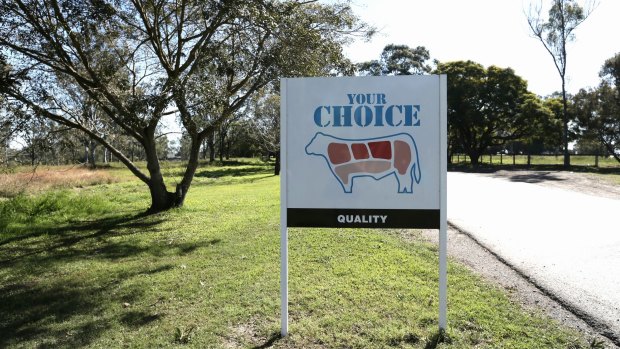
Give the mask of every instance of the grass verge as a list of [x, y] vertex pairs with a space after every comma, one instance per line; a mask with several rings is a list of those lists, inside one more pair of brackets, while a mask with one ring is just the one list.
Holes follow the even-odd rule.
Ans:
[[279, 178], [271, 175], [271, 169], [258, 163], [233, 163], [228, 166], [200, 168], [184, 208], [148, 217], [141, 214], [149, 204], [145, 186], [134, 181], [100, 185], [79, 190], [52, 191], [38, 196], [21, 196], [0, 202], [2, 217], [0, 237], [0, 347], [20, 348], [43, 347], [141, 348], [162, 347], [235, 348], [587, 348], [586, 340], [542, 315], [525, 312], [496, 287], [490, 286], [456, 263], [449, 263], [449, 328], [446, 334], [437, 333], [438, 252], [434, 245], [405, 241], [391, 231], [334, 229], [291, 229], [290, 234], [290, 337], [279, 339]]

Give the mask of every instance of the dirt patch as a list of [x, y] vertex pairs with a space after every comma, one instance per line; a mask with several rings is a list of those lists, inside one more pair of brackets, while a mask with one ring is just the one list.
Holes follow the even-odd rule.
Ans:
[[275, 342], [281, 338], [279, 333], [273, 333], [269, 334], [260, 332], [257, 324], [260, 320], [257, 318], [253, 318], [245, 323], [241, 323], [231, 326], [228, 336], [223, 339], [223, 348], [231, 349], [252, 347], [253, 348], [267, 348], [272, 346]]

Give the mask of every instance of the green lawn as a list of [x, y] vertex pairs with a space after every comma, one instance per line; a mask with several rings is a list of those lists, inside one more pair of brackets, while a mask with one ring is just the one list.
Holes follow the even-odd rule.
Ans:
[[[142, 216], [149, 203], [144, 185], [128, 178], [120, 182], [59, 191], [48, 191], [32, 196], [21, 195], [0, 201], [0, 348], [73, 348], [77, 347], [116, 348], [190, 347], [199, 348], [579, 348], [588, 348], [586, 339], [543, 316], [522, 310], [501, 290], [488, 284], [456, 263], [449, 263], [449, 329], [444, 337], [437, 333], [438, 258], [436, 245], [402, 239], [396, 231], [327, 229], [291, 229], [289, 240], [290, 276], [290, 337], [279, 339], [279, 178], [271, 175], [272, 168], [255, 162], [200, 168], [184, 208], [152, 216]], [[178, 175], [180, 170], [170, 163], [165, 170], [169, 175]]]

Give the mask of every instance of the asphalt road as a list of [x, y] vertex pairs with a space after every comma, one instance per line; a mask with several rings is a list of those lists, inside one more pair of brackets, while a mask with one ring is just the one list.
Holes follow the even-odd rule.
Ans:
[[462, 230], [466, 231], [484, 246], [495, 253], [509, 264], [593, 325], [616, 343], [620, 340], [620, 200], [600, 197], [567, 190], [467, 173], [449, 172], [448, 177], [448, 220]]

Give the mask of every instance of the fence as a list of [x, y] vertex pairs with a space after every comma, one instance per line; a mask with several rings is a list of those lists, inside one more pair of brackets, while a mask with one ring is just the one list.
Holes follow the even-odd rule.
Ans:
[[[485, 154], [480, 157], [479, 164], [504, 165], [522, 166], [523, 165], [563, 165], [563, 154], [536, 155], [518, 154]], [[571, 166], [577, 166], [609, 168], [620, 168], [620, 163], [610, 156], [608, 157], [602, 155], [590, 154], [570, 154], [570, 160]], [[470, 163], [469, 157], [464, 154], [453, 154], [450, 159], [452, 164], [465, 164]]]

